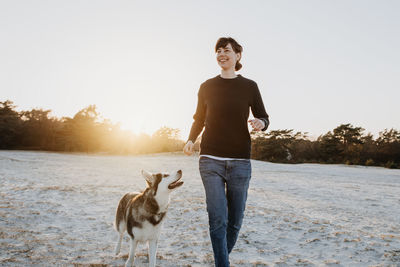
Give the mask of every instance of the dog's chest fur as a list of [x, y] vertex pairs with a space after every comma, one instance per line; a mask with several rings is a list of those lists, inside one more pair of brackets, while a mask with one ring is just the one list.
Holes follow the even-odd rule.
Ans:
[[144, 242], [148, 240], [157, 240], [160, 233], [162, 222], [156, 225], [154, 225], [148, 221], [144, 221], [141, 228], [135, 227], [132, 228], [132, 232], [136, 240], [140, 242]]

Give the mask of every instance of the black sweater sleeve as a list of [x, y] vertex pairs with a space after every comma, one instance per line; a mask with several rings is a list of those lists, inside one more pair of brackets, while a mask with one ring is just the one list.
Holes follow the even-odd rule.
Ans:
[[260, 92], [258, 87], [256, 83], [254, 83], [253, 100], [251, 106], [251, 110], [254, 117], [260, 119], [264, 121], [265, 125], [265, 127], [261, 130], [264, 131], [268, 128], [269, 124], [269, 116], [266, 111], [264, 106]]
[[202, 131], [204, 127], [205, 115], [206, 109], [204, 101], [204, 99], [202, 91], [202, 87], [201, 85], [198, 94], [198, 101], [196, 111], [193, 117], [194, 121], [191, 128], [188, 140], [189, 141], [195, 142], [198, 136]]

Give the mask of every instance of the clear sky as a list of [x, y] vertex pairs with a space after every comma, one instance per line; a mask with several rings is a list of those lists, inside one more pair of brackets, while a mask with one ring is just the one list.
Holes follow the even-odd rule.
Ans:
[[339, 0], [335, 1], [308, 0], [242, 1], [132, 1], [75, 0], [61, 1], [33, 1], [5, 0], [0, 2], [0, 101], [11, 100], [22, 110], [36, 108], [51, 109], [54, 117], [71, 116], [91, 104], [95, 104], [103, 117], [122, 124], [123, 128], [138, 132], [152, 133], [161, 126], [181, 128], [183, 140], [187, 138], [196, 104], [199, 85], [205, 80], [218, 75], [220, 71], [215, 59], [214, 44], [220, 36], [232, 36], [245, 48], [242, 59], [243, 69], [238, 73], [257, 82], [271, 121], [270, 129], [291, 129], [308, 132], [313, 136], [323, 134], [342, 123], [351, 123], [375, 134], [386, 128], [400, 128], [400, 1]]

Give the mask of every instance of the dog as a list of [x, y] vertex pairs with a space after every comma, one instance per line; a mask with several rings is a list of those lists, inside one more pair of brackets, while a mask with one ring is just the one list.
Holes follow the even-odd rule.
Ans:
[[170, 193], [184, 184], [180, 180], [182, 176], [182, 170], [177, 171], [172, 177], [166, 173], [161, 173], [153, 174], [146, 171], [142, 170], [142, 174], [147, 183], [146, 189], [141, 193], [136, 192], [132, 193], [128, 193], [123, 196], [119, 202], [116, 213], [115, 228], [119, 235], [119, 239], [115, 249], [115, 255], [119, 254], [123, 237], [125, 231], [127, 231], [130, 237], [130, 250], [128, 259], [125, 266], [133, 266], [135, 254], [135, 250], [138, 242], [148, 242], [149, 254], [149, 266], [154, 267], [156, 262], [156, 257], [157, 245], [161, 227], [168, 209], [170, 198]]

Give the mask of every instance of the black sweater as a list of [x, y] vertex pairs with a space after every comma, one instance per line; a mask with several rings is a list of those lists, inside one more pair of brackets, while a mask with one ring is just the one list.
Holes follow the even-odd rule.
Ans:
[[204, 154], [222, 157], [250, 159], [251, 141], [247, 123], [249, 115], [249, 107], [250, 107], [254, 117], [261, 119], [266, 123], [266, 127], [262, 130], [266, 130], [269, 124], [268, 115], [265, 110], [263, 102], [257, 85], [255, 82], [240, 75], [232, 79], [221, 78], [219, 75], [208, 80], [201, 84], [198, 94], [198, 102], [196, 111], [188, 140], [194, 142], [205, 126], [200, 147], [200, 154]]

